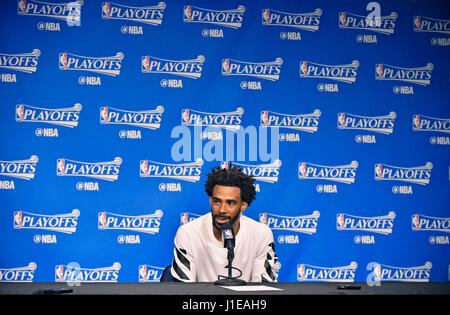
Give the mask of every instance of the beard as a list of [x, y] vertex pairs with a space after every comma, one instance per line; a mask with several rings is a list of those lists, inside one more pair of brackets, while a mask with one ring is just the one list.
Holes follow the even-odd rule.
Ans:
[[214, 215], [212, 212], [212, 219], [213, 227], [217, 229], [219, 231], [221, 231], [223, 225], [216, 222], [216, 218], [224, 219], [228, 219], [229, 223], [233, 226], [234, 226], [234, 223], [238, 220], [240, 216], [242, 211], [240, 211], [235, 215], [237, 216], [232, 217], [220, 215]]

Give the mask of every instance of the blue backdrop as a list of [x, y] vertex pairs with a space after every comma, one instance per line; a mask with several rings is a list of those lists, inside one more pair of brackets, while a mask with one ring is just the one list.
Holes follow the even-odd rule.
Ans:
[[[163, 268], [172, 262], [173, 239], [180, 224], [210, 211], [204, 184], [207, 172], [227, 159], [239, 164], [256, 179], [257, 199], [243, 214], [272, 227], [279, 262], [278, 281], [448, 281], [450, 276], [449, 230], [450, 130], [449, 87], [450, 77], [450, 9], [448, 1], [379, 1], [368, 7], [366, 1], [239, 1], [167, 0], [163, 2], [118, 0], [114, 3], [90, 0], [66, 3], [4, 0], [1, 5], [0, 92], [0, 281], [117, 281], [122, 282], [157, 281]], [[226, 141], [238, 133], [234, 128], [246, 131], [246, 145], [226, 145]], [[365, 18], [375, 17], [380, 13], [379, 24], [369, 25]], [[267, 144], [269, 158], [260, 151]]]

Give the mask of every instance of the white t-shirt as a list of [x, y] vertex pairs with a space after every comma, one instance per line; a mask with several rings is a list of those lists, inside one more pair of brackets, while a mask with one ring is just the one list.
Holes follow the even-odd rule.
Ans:
[[[213, 234], [212, 215], [209, 213], [179, 227], [174, 241], [175, 245], [171, 273], [175, 280], [186, 282], [213, 282], [219, 279], [217, 275], [228, 276], [228, 269], [224, 267], [228, 265], [227, 255], [228, 251], [224, 246], [222, 242], [218, 241]], [[272, 231], [267, 225], [260, 223], [245, 216], [241, 215], [240, 220], [240, 228], [235, 238], [234, 258], [232, 265], [243, 272], [239, 278], [248, 282], [276, 281], [277, 276], [274, 265], [277, 261], [277, 257], [274, 251], [274, 244]], [[241, 273], [233, 268], [232, 276], [237, 277]]]

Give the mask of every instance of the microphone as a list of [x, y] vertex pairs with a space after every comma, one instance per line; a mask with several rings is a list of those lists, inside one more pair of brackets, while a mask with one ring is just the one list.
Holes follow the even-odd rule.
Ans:
[[[222, 239], [224, 243], [224, 248], [227, 248], [228, 252], [227, 256], [228, 264], [225, 268], [228, 268], [228, 275], [227, 277], [219, 275], [218, 280], [213, 283], [219, 285], [226, 285], [233, 286], [240, 285], [244, 285], [247, 283], [243, 280], [237, 278], [243, 274], [238, 268], [232, 267], [232, 262], [234, 258], [235, 236], [233, 228], [230, 223], [225, 223], [221, 225]], [[238, 270], [241, 274], [237, 277], [232, 277], [232, 269]]]
[[[224, 248], [228, 248], [228, 253], [232, 252], [232, 256], [231, 261], [234, 259], [234, 255], [235, 239], [234, 231], [231, 224], [229, 223], [226, 223], [222, 224], [222, 237], [224, 244]], [[230, 258], [227, 259], [230, 261]]]

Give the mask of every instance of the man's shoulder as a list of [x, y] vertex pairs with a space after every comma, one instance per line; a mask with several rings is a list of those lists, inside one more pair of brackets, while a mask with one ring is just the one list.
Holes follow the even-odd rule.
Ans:
[[272, 234], [272, 230], [265, 224], [257, 221], [249, 217], [242, 215], [241, 216], [241, 222], [245, 222], [249, 229], [257, 234]]

